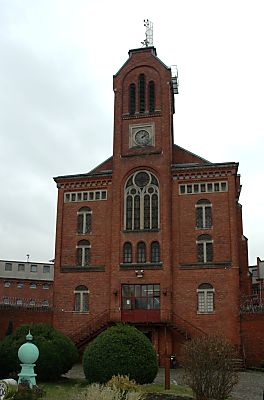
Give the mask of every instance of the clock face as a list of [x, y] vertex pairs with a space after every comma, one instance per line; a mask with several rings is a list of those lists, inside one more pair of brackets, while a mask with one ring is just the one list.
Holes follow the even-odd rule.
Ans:
[[137, 131], [135, 135], [135, 141], [137, 145], [144, 146], [149, 145], [151, 142], [151, 138], [150, 133], [146, 130], [140, 129], [142, 130]]

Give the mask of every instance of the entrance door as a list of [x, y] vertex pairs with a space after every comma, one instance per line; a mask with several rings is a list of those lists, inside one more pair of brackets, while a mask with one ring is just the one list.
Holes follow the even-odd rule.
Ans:
[[122, 321], [131, 322], [156, 322], [160, 321], [160, 284], [136, 285], [131, 285], [123, 284], [122, 287]]

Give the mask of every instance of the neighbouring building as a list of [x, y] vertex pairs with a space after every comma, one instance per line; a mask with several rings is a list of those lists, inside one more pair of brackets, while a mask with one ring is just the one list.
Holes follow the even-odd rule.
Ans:
[[157, 56], [153, 46], [130, 50], [128, 59], [113, 77], [113, 88], [115, 97], [114, 116], [113, 155], [90, 172], [54, 178], [58, 188], [54, 299], [54, 326], [74, 338], [79, 347], [83, 346], [95, 335], [110, 324], [119, 321], [133, 324], [146, 333], [159, 353], [161, 365], [168, 354], [175, 354], [179, 359], [184, 341], [197, 335], [217, 333], [232, 341], [238, 349], [242, 348], [240, 304], [242, 295], [250, 295], [251, 286], [248, 272], [247, 241], [243, 234], [242, 223], [242, 207], [239, 202], [241, 186], [237, 162], [211, 162], [175, 144], [173, 127], [174, 95], [177, 91], [177, 81], [170, 70]]
[[14, 328], [18, 326], [22, 323], [39, 322], [47, 322], [52, 323], [53, 293], [54, 269], [54, 263], [49, 263], [29, 262], [4, 260], [0, 260], [0, 321], [1, 323], [0, 336], [4, 335], [10, 320]]

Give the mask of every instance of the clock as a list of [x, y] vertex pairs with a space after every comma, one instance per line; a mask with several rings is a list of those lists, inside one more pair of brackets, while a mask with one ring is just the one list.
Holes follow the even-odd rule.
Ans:
[[151, 137], [150, 133], [147, 130], [141, 129], [137, 131], [135, 135], [135, 141], [137, 145], [142, 146], [146, 146], [151, 144]]

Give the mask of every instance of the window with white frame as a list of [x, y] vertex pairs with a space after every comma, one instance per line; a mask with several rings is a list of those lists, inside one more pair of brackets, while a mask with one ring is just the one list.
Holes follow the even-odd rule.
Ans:
[[24, 283], [22, 282], [18, 282], [17, 284], [17, 288], [23, 288], [24, 287]]
[[17, 300], [16, 298], [16, 305], [18, 306], [22, 306], [23, 304], [23, 303], [22, 299], [18, 298]]
[[82, 240], [78, 242], [76, 249], [76, 262], [78, 266], [83, 266], [81, 267], [87, 266], [90, 264], [91, 254], [91, 246], [89, 241], [85, 240]]
[[77, 230], [78, 234], [83, 234], [90, 233], [91, 231], [91, 220], [92, 212], [90, 208], [88, 207], [81, 207], [77, 213]]
[[33, 282], [31, 282], [29, 286], [31, 289], [36, 289], [37, 288], [37, 284]]
[[43, 273], [50, 273], [50, 266], [48, 265], [44, 265], [43, 268]]
[[5, 281], [4, 283], [4, 287], [8, 287], [7, 288], [11, 286], [11, 282], [9, 281]]
[[129, 242], [125, 242], [123, 246], [123, 262], [126, 263], [131, 263], [132, 261], [132, 244]]
[[146, 261], [146, 244], [144, 242], [140, 241], [139, 243], [138, 241], [137, 248], [137, 262], [140, 263], [145, 263]]
[[199, 286], [197, 290], [198, 300], [198, 308], [197, 306], [198, 313], [213, 313], [214, 311], [214, 289], [212, 285], [208, 283], [204, 283], [200, 285]]
[[83, 285], [80, 285], [76, 287], [74, 291], [75, 301], [74, 310], [77, 312], [88, 312], [88, 296], [89, 292], [87, 287]]
[[160, 245], [158, 241], [153, 241], [151, 244], [151, 262], [153, 263], [160, 262]]
[[207, 229], [212, 227], [212, 205], [210, 201], [206, 199], [202, 199], [197, 202], [196, 206], [196, 227], [199, 229]]
[[30, 266], [30, 272], [37, 272], [37, 265], [33, 264]]
[[199, 236], [196, 243], [197, 243], [197, 252], [198, 262], [205, 263], [214, 261], [213, 260], [213, 241], [210, 235], [205, 234]]
[[18, 271], [25, 271], [25, 264], [19, 263], [18, 266]]
[[159, 228], [159, 186], [157, 178], [151, 172], [143, 170], [145, 171], [139, 171], [130, 176], [125, 185], [124, 200], [124, 206], [125, 210], [124, 215], [124, 223], [125, 229], [130, 231], [137, 230], [151, 230]]
[[12, 271], [12, 263], [7, 262], [6, 264], [5, 262], [5, 271]]

